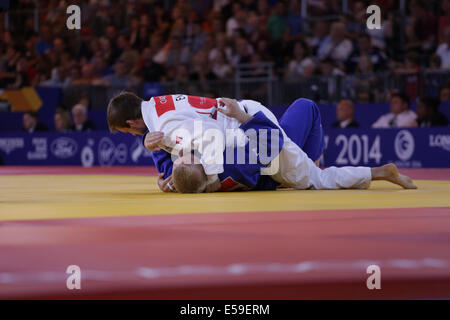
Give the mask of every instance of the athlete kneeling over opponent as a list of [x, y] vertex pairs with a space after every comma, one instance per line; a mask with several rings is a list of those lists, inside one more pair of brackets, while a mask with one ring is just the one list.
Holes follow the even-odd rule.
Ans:
[[[271, 155], [271, 161], [263, 163], [257, 154], [258, 161], [254, 164], [249, 164], [248, 159], [253, 151], [247, 146], [245, 150], [246, 162], [242, 165], [233, 160], [231, 164], [227, 164], [225, 152], [224, 172], [219, 174], [220, 186], [215, 191], [256, 190], [273, 190], [279, 187], [291, 187], [297, 189], [346, 189], [350, 188], [359, 189], [368, 188], [371, 180], [385, 180], [401, 186], [406, 189], [416, 189], [410, 178], [399, 173], [395, 164], [389, 164], [376, 168], [363, 167], [331, 167], [323, 170], [314, 165], [314, 163], [302, 150], [283, 134], [283, 130], [261, 112], [251, 115], [245, 112], [238, 104], [236, 100], [222, 98], [221, 100], [227, 108], [219, 108], [219, 112], [240, 122], [242, 130], [255, 129], [258, 134], [261, 129], [276, 130], [280, 131], [278, 143], [280, 150], [279, 154]], [[159, 172], [163, 172], [161, 176], [170, 177], [165, 180], [160, 179], [160, 188], [164, 191], [171, 191], [183, 193], [195, 193], [204, 192], [207, 184], [207, 177], [202, 166], [191, 152], [172, 162], [170, 154], [161, 150], [154, 153], [155, 162]], [[290, 170], [280, 170], [270, 175], [261, 175], [261, 169], [271, 166], [276, 158], [278, 166], [287, 166]], [[162, 133], [151, 133], [149, 139], [155, 144], [162, 140]], [[268, 146], [272, 143], [270, 134], [266, 140]]]

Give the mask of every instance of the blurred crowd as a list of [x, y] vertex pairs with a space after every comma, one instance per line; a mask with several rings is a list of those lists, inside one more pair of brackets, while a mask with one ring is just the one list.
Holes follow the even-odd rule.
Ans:
[[[391, 94], [389, 99], [390, 105], [390, 112], [380, 116], [376, 121], [372, 123], [371, 127], [376, 129], [393, 128], [433, 127], [447, 127], [450, 123], [446, 115], [440, 111], [441, 101], [450, 101], [450, 86], [442, 86], [440, 93], [440, 98], [425, 96], [416, 99], [416, 107], [414, 112], [411, 108], [412, 102], [405, 93], [399, 92], [395, 92]], [[355, 117], [355, 102], [349, 99], [343, 99], [337, 103], [336, 110], [336, 120], [332, 125], [333, 128], [341, 129], [348, 128], [359, 128], [360, 125]]]
[[[450, 123], [446, 115], [439, 111], [441, 101], [450, 102], [450, 84], [441, 88], [439, 98], [425, 96], [421, 97], [416, 100], [416, 111], [411, 110], [411, 102], [405, 93], [395, 92], [391, 94], [389, 99], [390, 105], [390, 112], [381, 116], [372, 124], [372, 128], [382, 129], [387, 128], [437, 127], [445, 127], [450, 125]], [[88, 131], [95, 130], [95, 124], [88, 119], [88, 101], [83, 99], [71, 109], [71, 114], [66, 110], [59, 108], [56, 111], [54, 117], [54, 127], [56, 132], [63, 133], [73, 131]], [[353, 100], [349, 99], [341, 99], [336, 106], [336, 120], [331, 126], [336, 129], [355, 128], [360, 128], [360, 125], [355, 117], [355, 104]], [[47, 126], [39, 122], [38, 112], [25, 112], [23, 115], [23, 130], [30, 133], [46, 131], [50, 130]]]
[[[301, 1], [247, 0], [215, 0], [141, 1], [108, 0], [70, 1], [81, 6], [82, 28], [79, 33], [66, 28], [68, 2], [57, 0], [38, 0], [39, 16], [39, 32], [34, 31], [34, 12], [37, 3], [32, 0], [18, 0], [17, 7], [21, 13], [11, 13], [9, 17], [9, 30], [2, 30], [0, 41], [0, 87], [17, 88], [26, 85], [42, 85], [65, 86], [80, 84], [99, 84], [125, 87], [144, 82], [188, 81], [230, 79], [236, 66], [241, 63], [274, 62], [277, 77], [295, 81], [317, 75], [351, 75], [349, 86], [371, 88], [376, 81], [375, 73], [379, 71], [391, 71], [395, 73], [415, 72], [421, 69], [439, 70], [450, 67], [450, 0], [433, 1], [409, 0], [406, 19], [399, 19], [399, 0], [349, 1], [349, 13], [342, 14], [342, 0], [308, 0], [308, 16], [313, 17], [336, 17], [332, 21], [321, 19], [305, 24], [301, 15]], [[381, 29], [369, 30], [366, 26], [366, 7], [376, 3], [381, 9]]]
[[[238, 64], [266, 62], [274, 63], [274, 76], [288, 83], [301, 82], [316, 76], [330, 77], [336, 75], [345, 76], [346, 95], [359, 102], [370, 102], [381, 86], [377, 73], [386, 71], [396, 75], [416, 73], [421, 70], [439, 71], [450, 68], [450, 0], [429, 1], [421, 0], [407, 1], [406, 16], [400, 15], [399, 0], [348, 1], [350, 11], [342, 13], [342, 0], [307, 0], [309, 21], [302, 20], [301, 0], [276, 1], [272, 0], [182, 0], [172, 1], [150, 0], [87, 0], [69, 1], [81, 7], [81, 31], [68, 30], [66, 26], [68, 2], [63, 0], [17, 0], [8, 17], [9, 27], [0, 24], [0, 88], [16, 89], [25, 86], [51, 86], [98, 85], [128, 88], [145, 83], [178, 83], [207, 82], [232, 78]], [[381, 29], [368, 30], [366, 8], [374, 3], [381, 8]], [[406, 91], [408, 98], [417, 98], [417, 78], [413, 78]], [[36, 33], [35, 7], [39, 9], [39, 27]]]
[[[81, 102], [72, 107], [70, 113], [66, 110], [62, 108], [57, 108], [53, 118], [55, 131], [61, 133], [65, 133], [73, 131], [79, 132], [96, 130], [96, 126], [92, 121], [88, 119], [88, 110], [87, 101], [81, 101]], [[32, 111], [24, 112], [22, 119], [23, 131], [30, 133], [49, 131], [49, 127], [39, 121], [39, 116], [38, 112]]]

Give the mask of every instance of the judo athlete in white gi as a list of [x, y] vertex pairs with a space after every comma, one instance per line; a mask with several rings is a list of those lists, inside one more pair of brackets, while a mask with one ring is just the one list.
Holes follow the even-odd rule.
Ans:
[[[144, 101], [130, 93], [124, 93], [112, 99], [108, 107], [108, 123], [112, 132], [117, 130], [134, 134], [144, 134], [147, 128], [153, 134], [152, 139], [161, 139], [148, 148], [162, 148], [170, 152], [175, 149], [179, 150], [177, 145], [191, 146], [195, 149], [200, 146], [202, 150], [198, 150], [199, 163], [189, 163], [192, 156], [187, 154], [175, 161], [173, 170], [180, 166], [186, 174], [186, 167], [192, 168], [193, 174], [197, 176], [196, 170], [203, 170], [206, 180], [205, 187], [184, 192], [210, 192], [219, 190], [222, 186], [219, 176], [223, 171], [223, 156], [218, 160], [216, 151], [213, 158], [210, 152], [201, 152], [207, 149], [216, 139], [204, 139], [203, 132], [197, 134], [193, 128], [193, 120], [201, 121], [204, 130], [215, 129], [225, 134], [227, 129], [236, 129], [244, 122], [249, 121], [256, 113], [261, 112], [271, 121], [278, 126], [278, 121], [271, 111], [258, 102], [250, 100], [238, 101], [226, 98], [214, 99], [181, 95], [170, 95], [152, 98], [148, 101]], [[276, 160], [277, 166], [271, 173], [272, 162], [269, 166], [269, 173], [271, 178], [283, 186], [298, 189], [330, 189], [353, 188], [367, 188], [371, 180], [384, 179], [400, 185], [405, 188], [416, 188], [409, 178], [399, 174], [395, 165], [389, 165], [377, 168], [359, 167], [344, 167], [340, 168], [332, 167], [322, 170], [316, 166], [313, 160], [309, 158], [303, 150], [287, 136], [285, 132], [280, 128], [284, 141], [282, 148]], [[169, 176], [166, 186], [174, 190]], [[180, 128], [189, 134], [178, 134]], [[184, 176], [189, 180], [189, 175]]]

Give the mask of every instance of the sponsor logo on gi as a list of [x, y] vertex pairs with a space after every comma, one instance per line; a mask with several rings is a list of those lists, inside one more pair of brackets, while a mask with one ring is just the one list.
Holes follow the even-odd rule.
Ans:
[[161, 96], [163, 97], [159, 97], [159, 100], [161, 104], [163, 104], [167, 103], [167, 99], [166, 96]]
[[450, 151], [450, 135], [441, 135], [437, 134], [439, 135], [430, 135], [429, 137], [429, 141], [430, 147], [438, 147], [443, 149], [447, 151]]
[[69, 158], [75, 155], [78, 149], [78, 145], [76, 141], [74, 139], [66, 137], [62, 137], [55, 139], [51, 144], [51, 145], [50, 149], [54, 156], [58, 158], [65, 159]]
[[400, 160], [406, 161], [410, 159], [414, 152], [415, 146], [414, 138], [410, 132], [406, 130], [402, 130], [397, 133], [394, 143], [395, 152], [397, 156]]
[[116, 147], [113, 141], [110, 138], [104, 137], [100, 140], [98, 147], [98, 156], [99, 162], [101, 166], [113, 165], [116, 161], [122, 164], [126, 162], [128, 154], [127, 148], [125, 144], [121, 143]]
[[22, 138], [1, 138], [0, 141], [0, 150], [1, 150], [7, 154], [8, 154], [16, 149], [23, 148], [24, 148], [24, 139]]

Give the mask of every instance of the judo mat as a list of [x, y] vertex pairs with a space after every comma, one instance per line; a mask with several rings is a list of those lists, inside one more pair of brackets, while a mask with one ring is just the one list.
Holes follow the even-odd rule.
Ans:
[[[418, 190], [404, 190], [395, 185], [377, 181], [367, 190], [289, 190], [203, 194], [177, 194], [160, 192], [156, 184], [156, 170], [152, 167], [116, 167], [102, 168], [58, 167], [0, 167], [0, 299], [312, 299], [357, 299], [450, 298], [450, 169], [404, 169], [399, 171], [412, 177]], [[70, 290], [67, 286], [67, 268], [72, 265], [79, 266], [81, 288]], [[376, 264], [380, 269], [380, 289], [368, 289], [367, 280], [371, 275], [366, 268]]]

